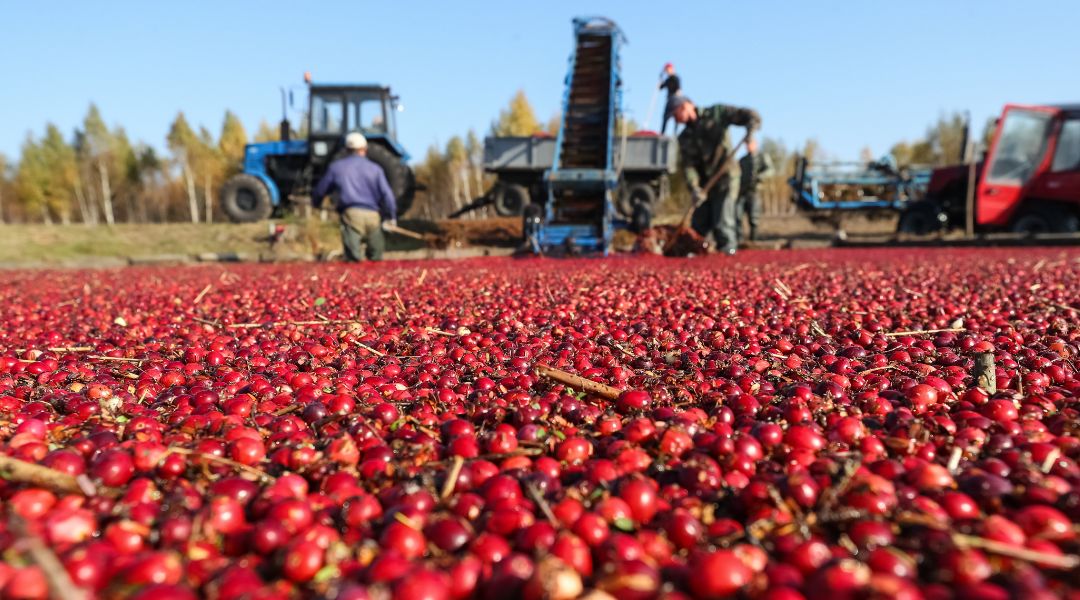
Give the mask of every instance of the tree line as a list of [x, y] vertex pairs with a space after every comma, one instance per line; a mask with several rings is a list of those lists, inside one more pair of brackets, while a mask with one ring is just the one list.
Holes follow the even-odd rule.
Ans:
[[[239, 170], [249, 136], [237, 114], [227, 110], [216, 133], [204, 126], [193, 126], [181, 111], [173, 119], [166, 137], [164, 155], [147, 143], [131, 140], [121, 125], [109, 127], [97, 106], [91, 103], [79, 127], [67, 134], [49, 122], [41, 134], [28, 133], [16, 162], [0, 155], [0, 223], [97, 224], [167, 222], [210, 223], [223, 217], [217, 202], [217, 192], [226, 179]], [[482, 138], [472, 129], [465, 134], [451, 137], [445, 144], [432, 144], [415, 167], [418, 182], [423, 184], [409, 216], [432, 219], [444, 218], [487, 191], [494, 179], [482, 170], [483, 148]], [[958, 113], [942, 114], [920, 137], [895, 144], [889, 151], [898, 164], [944, 165], [961, 161], [964, 118]], [[499, 136], [555, 135], [559, 126], [559, 114], [544, 121], [539, 119], [523, 91], [518, 91], [490, 125], [488, 134]], [[787, 194], [787, 179], [794, 173], [796, 152], [814, 160], [826, 158], [815, 140], [809, 140], [799, 148], [791, 148], [776, 137], [763, 137], [761, 149], [772, 157], [776, 172], [765, 184], [765, 193]], [[278, 139], [277, 129], [262, 121], [251, 141], [268, 141]], [[632, 121], [616, 124], [617, 130], [633, 134], [639, 126]], [[676, 175], [672, 187], [678, 205], [683, 188]], [[491, 216], [483, 209], [470, 214], [470, 218]], [[992, 130], [990, 122], [982, 134], [985, 140]], [[874, 158], [864, 149], [862, 160]]]

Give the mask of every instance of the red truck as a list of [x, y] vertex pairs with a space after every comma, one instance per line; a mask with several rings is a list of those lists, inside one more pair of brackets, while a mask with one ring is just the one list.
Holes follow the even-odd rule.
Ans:
[[[1080, 227], [1080, 104], [1060, 105], [1035, 105], [1007, 104], [999, 119], [985, 159], [975, 165], [974, 223], [977, 231], [1010, 231], [1018, 233], [1076, 233]], [[908, 206], [901, 215], [899, 226], [901, 232], [920, 234], [965, 226], [971, 170], [967, 164], [934, 169], [925, 198]]]

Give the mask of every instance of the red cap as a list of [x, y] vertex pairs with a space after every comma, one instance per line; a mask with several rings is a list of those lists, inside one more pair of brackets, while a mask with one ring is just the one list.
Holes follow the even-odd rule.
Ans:
[[674, 65], [670, 62], [667, 62], [664, 66], [664, 70], [672, 70], [674, 69]]

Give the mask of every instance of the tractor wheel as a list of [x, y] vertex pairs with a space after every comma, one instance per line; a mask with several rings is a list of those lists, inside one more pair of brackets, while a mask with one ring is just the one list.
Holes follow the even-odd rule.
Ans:
[[389, 149], [383, 146], [375, 144], [369, 144], [367, 151], [367, 158], [379, 165], [383, 170], [389, 185], [395, 197], [398, 216], [404, 215], [411, 206], [416, 190], [415, 177], [411, 168]]
[[651, 211], [656, 203], [657, 195], [652, 185], [648, 183], [637, 183], [627, 187], [624, 192], [620, 195], [616, 204], [617, 211], [623, 218], [633, 219], [638, 206], [643, 205], [647, 207]]
[[505, 217], [509, 217], [522, 215], [525, 207], [529, 205], [531, 200], [528, 189], [521, 185], [515, 184], [503, 184], [497, 191], [494, 200], [495, 211], [500, 216]]
[[907, 208], [900, 218], [897, 228], [898, 232], [919, 235], [927, 235], [941, 230], [944, 225], [939, 208], [935, 203], [921, 202]]
[[241, 173], [234, 176], [226, 182], [221, 191], [222, 209], [232, 222], [254, 222], [266, 219], [272, 214], [273, 207], [269, 191], [264, 183], [255, 176]]
[[1073, 212], [1053, 206], [1044, 205], [1033, 208], [1022, 213], [1014, 220], [1010, 227], [1011, 232], [1031, 235], [1049, 233], [1076, 233], [1080, 227], [1080, 218]]

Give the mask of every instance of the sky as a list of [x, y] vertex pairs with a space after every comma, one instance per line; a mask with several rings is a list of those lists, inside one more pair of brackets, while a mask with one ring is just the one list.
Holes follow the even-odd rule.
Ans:
[[[178, 110], [217, 133], [226, 108], [238, 113], [251, 135], [263, 119], [275, 125], [280, 118], [279, 85], [302, 85], [302, 73], [311, 71], [316, 82], [377, 82], [390, 85], [406, 108], [398, 117], [400, 139], [415, 158], [472, 128], [482, 135], [517, 90], [524, 89], [542, 122], [558, 112], [572, 39], [571, 18], [583, 15], [602, 15], [616, 20], [630, 41], [622, 53], [625, 111], [633, 119], [645, 122], [662, 64], [674, 62], [687, 94], [699, 104], [726, 103], [756, 108], [763, 117], [764, 134], [796, 147], [813, 137], [834, 158], [856, 160], [864, 147], [883, 155], [895, 141], [919, 136], [944, 111], [970, 111], [977, 125], [999, 112], [1004, 102], [1080, 102], [1080, 3], [1075, 0], [1038, 1], [956, 0], [885, 2], [874, 0], [809, 2], [689, 0], [679, 2], [603, 1], [415, 1], [283, 2], [275, 1], [97, 2], [36, 0], [0, 4], [0, 153], [16, 156], [29, 131], [38, 136], [51, 121], [69, 135], [79, 124], [90, 102], [96, 102], [109, 125], [123, 125], [131, 138], [163, 148], [167, 128]], [[658, 129], [659, 107], [648, 124]]]

